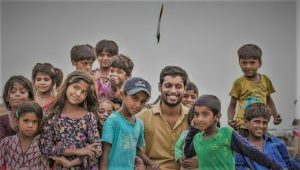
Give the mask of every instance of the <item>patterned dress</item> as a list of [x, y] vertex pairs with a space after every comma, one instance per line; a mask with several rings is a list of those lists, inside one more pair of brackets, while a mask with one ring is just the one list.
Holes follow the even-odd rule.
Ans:
[[18, 135], [15, 135], [4, 138], [1, 142], [0, 145], [0, 169], [12, 170], [16, 169], [20, 170], [21, 169], [25, 170], [34, 169], [44, 170], [47, 169], [47, 162], [45, 158], [41, 153], [38, 145], [39, 141], [39, 136], [36, 136], [33, 140], [26, 152], [22, 152], [21, 144]]
[[[41, 142], [41, 149], [42, 153], [49, 157], [50, 156], [63, 156], [64, 149], [75, 149], [82, 148], [88, 145], [95, 143], [100, 143], [98, 130], [97, 129], [97, 122], [95, 116], [91, 113], [87, 113], [84, 117], [77, 119], [72, 119], [62, 115], [58, 115], [48, 120], [45, 124], [43, 128], [44, 132], [42, 133]], [[75, 167], [70, 168], [72, 169], [80, 170], [87, 169], [91, 170], [98, 169], [98, 158], [91, 158], [88, 156], [65, 156], [67, 159], [72, 160], [79, 158], [81, 162], [81, 164]], [[62, 165], [58, 165], [54, 167], [57, 169], [66, 169]], [[101, 146], [98, 147], [99, 151], [101, 151]]]

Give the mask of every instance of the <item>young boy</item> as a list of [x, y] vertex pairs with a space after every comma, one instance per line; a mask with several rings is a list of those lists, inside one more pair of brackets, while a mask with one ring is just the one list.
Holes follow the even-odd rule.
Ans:
[[91, 71], [93, 62], [96, 60], [95, 50], [94, 49], [91, 45], [87, 44], [83, 44], [85, 45], [77, 45], [73, 46], [70, 52], [71, 60], [73, 66], [75, 66], [76, 70], [85, 72], [89, 74], [93, 74], [92, 73]]
[[145, 163], [148, 167], [158, 169], [158, 166], [153, 163], [141, 150], [140, 148], [144, 146], [144, 127], [142, 121], [134, 115], [142, 110], [144, 106], [149, 99], [151, 95], [151, 86], [145, 79], [134, 77], [127, 80], [124, 85], [123, 89], [120, 93], [122, 101], [122, 105], [120, 109], [110, 115], [104, 123], [102, 139], [103, 145], [103, 152], [101, 164], [100, 166], [101, 170], [107, 170], [105, 169], [116, 170], [133, 170], [134, 168], [135, 156], [137, 155], [142, 158]]
[[[261, 49], [257, 45], [251, 44], [246, 44], [239, 48], [238, 53], [239, 64], [244, 74], [243, 76], [235, 80], [233, 84], [232, 88], [230, 92], [231, 100], [227, 110], [228, 120], [228, 124], [236, 130], [239, 130], [239, 133], [243, 136], [247, 136], [248, 134], [247, 128], [244, 122], [244, 114], [245, 108], [252, 103], [256, 103], [261, 102], [267, 104], [270, 108], [274, 118], [273, 123], [276, 125], [280, 124], [282, 119], [280, 118], [280, 114], [278, 114], [274, 103], [271, 97], [271, 93], [275, 92], [271, 81], [266, 75], [262, 75], [256, 72], [261, 67], [262, 63], [261, 56], [262, 58], [262, 53]], [[238, 104], [237, 111], [236, 108], [236, 104]]]
[[109, 82], [103, 83], [103, 81], [96, 81], [97, 86], [98, 96], [100, 98], [106, 98], [110, 100], [113, 100], [114, 98], [118, 98], [120, 97], [119, 93], [124, 83], [127, 79], [131, 77], [131, 74], [134, 67], [134, 64], [130, 58], [122, 54], [120, 54], [112, 57], [112, 61], [109, 76]]
[[[296, 166], [293, 162], [289, 156], [288, 151], [285, 144], [279, 139], [275, 137], [270, 135], [267, 133], [268, 125], [271, 116], [271, 112], [269, 108], [265, 104], [261, 103], [252, 103], [245, 111], [245, 122], [249, 131], [249, 135], [247, 140], [254, 145], [258, 149], [268, 155], [268, 157], [272, 159], [278, 163], [282, 168], [292, 170], [300, 169], [300, 167], [296, 167]], [[247, 157], [240, 154], [236, 154], [236, 170], [243, 170], [248, 168], [252, 169], [261, 170], [267, 170], [265, 168], [255, 162], [251, 160]]]
[[221, 103], [219, 99], [215, 96], [211, 95], [203, 95], [196, 99], [194, 106], [190, 109], [193, 113], [192, 127], [191, 127], [185, 140], [184, 153], [186, 158], [189, 158], [197, 154], [199, 165], [199, 169], [204, 170], [231, 170], [235, 169], [235, 154], [238, 153], [247, 156], [262, 165], [270, 169], [275, 170], [280, 170], [282, 169], [279, 164], [275, 161], [271, 159], [265, 154], [261, 152], [253, 146], [231, 128], [227, 127], [218, 128], [217, 125], [220, 119], [221, 115]]
[[192, 82], [189, 81], [187, 84], [187, 86], [184, 93], [182, 101], [182, 104], [190, 108], [192, 107], [195, 101], [198, 96], [198, 89], [196, 85]]
[[114, 41], [110, 40], [102, 40], [97, 43], [95, 48], [96, 52], [97, 59], [99, 63], [100, 67], [95, 70], [94, 71], [94, 76], [95, 80], [100, 80], [105, 82], [109, 80], [109, 75], [111, 64], [111, 60], [112, 56], [118, 55], [118, 46]]

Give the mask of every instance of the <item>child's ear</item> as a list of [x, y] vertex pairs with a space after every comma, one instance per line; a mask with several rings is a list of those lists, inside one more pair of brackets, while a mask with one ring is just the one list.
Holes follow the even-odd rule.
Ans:
[[71, 61], [73, 66], [77, 65], [76, 64], [76, 61], [73, 60]]
[[161, 88], [162, 86], [159, 82], [158, 87], [159, 92], [161, 92]]
[[216, 120], [219, 121], [220, 121], [222, 114], [220, 113], [219, 112], [216, 116]]
[[124, 91], [122, 91], [124, 90], [120, 91], [120, 98], [123, 100], [126, 95]]
[[263, 66], [262, 65], [262, 60], [260, 60], [259, 63], [259, 67]]

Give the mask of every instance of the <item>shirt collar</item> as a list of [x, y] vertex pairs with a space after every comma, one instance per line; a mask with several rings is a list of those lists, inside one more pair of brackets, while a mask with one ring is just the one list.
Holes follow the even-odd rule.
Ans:
[[[156, 103], [158, 104], [153, 105], [152, 110], [153, 110], [153, 114], [160, 114], [161, 116], [161, 109], [160, 102]], [[182, 115], [186, 116], [188, 114], [189, 108], [180, 103], [181, 112], [181, 116]]]

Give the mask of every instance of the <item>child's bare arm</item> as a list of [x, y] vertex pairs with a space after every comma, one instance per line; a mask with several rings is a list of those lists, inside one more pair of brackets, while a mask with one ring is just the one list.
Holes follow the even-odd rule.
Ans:
[[228, 122], [229, 125], [233, 128], [237, 130], [239, 128], [238, 123], [236, 120], [233, 120], [235, 113], [235, 111], [237, 100], [235, 97], [231, 97], [230, 103], [227, 110]]
[[140, 148], [137, 148], [137, 156], [139, 156], [145, 163], [148, 168], [149, 170], [149, 168], [155, 170], [159, 170], [159, 166], [160, 165], [156, 164], [147, 157]]
[[280, 124], [282, 120], [282, 119], [279, 113], [278, 113], [273, 100], [271, 96], [269, 95], [268, 94], [266, 104], [270, 107], [271, 111], [272, 114], [274, 119], [273, 118], [273, 123], [276, 125]]
[[108, 156], [112, 145], [109, 143], [104, 142], [102, 143], [103, 145], [103, 152], [101, 161], [100, 166], [100, 170], [107, 170], [107, 168]]
[[73, 160], [69, 160], [67, 159], [63, 156], [61, 157], [49, 157], [52, 159], [58, 164], [60, 164], [64, 167], [66, 168], [70, 168], [81, 164], [81, 163], [80, 159], [77, 158]]
[[99, 156], [99, 150], [98, 152], [97, 146], [101, 144], [99, 143], [95, 143], [93, 144], [87, 145], [86, 147], [74, 149], [65, 149], [63, 153], [64, 156], [71, 156], [75, 155], [79, 156], [83, 156], [87, 155], [85, 156], [96, 157], [98, 154]]

